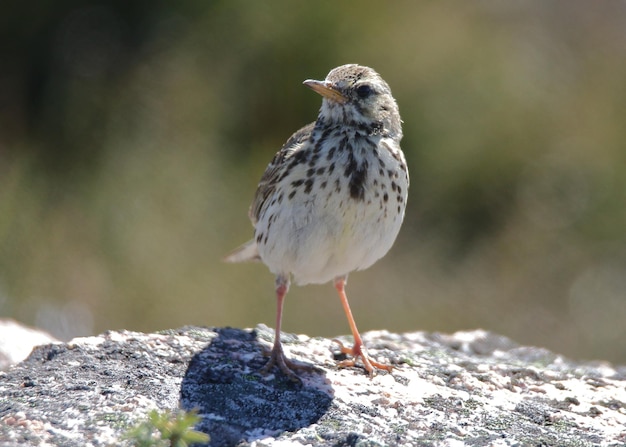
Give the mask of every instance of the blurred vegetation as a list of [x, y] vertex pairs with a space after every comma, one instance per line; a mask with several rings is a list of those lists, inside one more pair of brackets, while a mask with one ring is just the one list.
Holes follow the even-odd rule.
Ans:
[[188, 412], [181, 410], [176, 412], [151, 410], [146, 420], [141, 422], [127, 431], [124, 437], [134, 447], [187, 447], [196, 444], [202, 443], [206, 446], [209, 441], [211, 436], [193, 429], [193, 428], [201, 419], [196, 410]]
[[[314, 2], [182, 1], [176, 2], [48, 0], [36, 3], [3, 2], [0, 12], [0, 313], [48, 330], [63, 338], [117, 328], [149, 331], [190, 324], [247, 326], [274, 322], [273, 278], [261, 264], [226, 265], [219, 258], [253, 235], [246, 212], [266, 163], [292, 132], [316, 117], [321, 99], [300, 84], [306, 78], [323, 78], [333, 66], [354, 62], [374, 67], [390, 83], [404, 119], [404, 145], [412, 180], [405, 224], [393, 251], [366, 273], [352, 273], [348, 292], [360, 329], [451, 331], [480, 327], [508, 335], [522, 343], [542, 345], [575, 358], [600, 358], [626, 363], [626, 236], [626, 5], [622, 2], [412, 2]], [[326, 336], [349, 332], [332, 286], [292, 287], [285, 310], [284, 330]]]

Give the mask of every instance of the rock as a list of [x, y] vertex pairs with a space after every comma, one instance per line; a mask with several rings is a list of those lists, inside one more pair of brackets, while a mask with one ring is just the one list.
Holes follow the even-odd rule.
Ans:
[[263, 351], [271, 346], [272, 331], [263, 325], [253, 330], [189, 327], [153, 334], [121, 331], [38, 347], [25, 361], [0, 374], [0, 446], [94, 446], [131, 445], [120, 437], [152, 409], [197, 409], [203, 420], [195, 428], [211, 435], [211, 446], [285, 446], [289, 445], [352, 446], [410, 445], [417, 446], [613, 446], [626, 444], [626, 368], [617, 368], [605, 363], [575, 363], [542, 348], [522, 347], [507, 338], [482, 331], [443, 334], [370, 332], [363, 335], [374, 357], [397, 365], [392, 374], [382, 373], [371, 379], [359, 368], [338, 369], [332, 355], [333, 343], [327, 339], [283, 334], [284, 345], [291, 358], [319, 367], [319, 371], [303, 374], [301, 383], [293, 383], [279, 374], [262, 376], [257, 372], [264, 363]]
[[0, 371], [8, 369], [12, 365], [19, 363], [27, 357], [35, 346], [59, 341], [49, 334], [40, 330], [28, 327], [11, 319], [0, 319]]

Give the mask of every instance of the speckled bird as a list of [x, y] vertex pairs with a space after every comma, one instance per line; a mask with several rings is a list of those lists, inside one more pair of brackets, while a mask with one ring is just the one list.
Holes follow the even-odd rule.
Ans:
[[348, 274], [353, 271], [366, 269], [387, 253], [396, 239], [404, 217], [409, 183], [408, 169], [400, 144], [403, 135], [398, 107], [387, 83], [371, 68], [354, 64], [349, 64], [332, 69], [324, 81], [307, 80], [303, 83], [322, 96], [322, 104], [316, 121], [305, 126], [291, 136], [270, 162], [259, 183], [249, 213], [254, 229], [254, 239], [239, 248], [224, 259], [230, 262], [261, 260], [276, 277], [277, 305], [275, 339], [269, 360], [263, 369], [266, 373], [276, 366], [290, 378], [297, 380], [296, 371], [307, 368], [286, 358], [280, 339], [283, 303], [292, 279], [299, 285], [333, 282], [344, 308], [354, 340], [353, 347], [340, 346], [341, 352], [352, 357], [341, 362], [340, 366], [353, 366], [358, 358], [371, 377], [376, 369], [391, 370], [390, 366], [373, 360], [367, 353], [351, 312], [345, 290]]

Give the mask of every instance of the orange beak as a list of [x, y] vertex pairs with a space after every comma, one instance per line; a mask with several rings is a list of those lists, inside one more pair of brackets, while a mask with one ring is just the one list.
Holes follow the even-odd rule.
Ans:
[[325, 98], [338, 103], [343, 104], [347, 102], [347, 97], [338, 90], [332, 85], [325, 81], [310, 80], [306, 80], [302, 83], [307, 86]]

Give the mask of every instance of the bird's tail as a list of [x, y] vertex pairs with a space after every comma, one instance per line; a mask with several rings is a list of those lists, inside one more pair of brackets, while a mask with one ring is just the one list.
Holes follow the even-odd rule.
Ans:
[[256, 242], [254, 240], [250, 240], [227, 255], [222, 259], [225, 262], [234, 263], [238, 262], [253, 261], [259, 261], [261, 260]]

